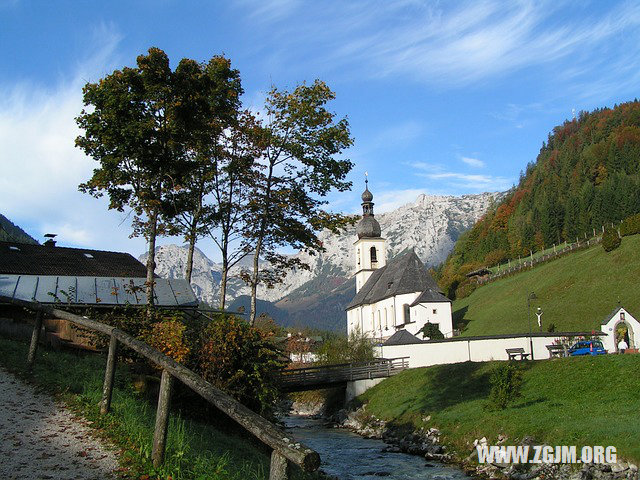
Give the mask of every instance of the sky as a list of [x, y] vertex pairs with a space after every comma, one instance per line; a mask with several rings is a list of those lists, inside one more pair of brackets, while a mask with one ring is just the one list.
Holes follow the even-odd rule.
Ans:
[[[575, 114], [632, 100], [638, 95], [640, 83], [640, 2], [588, 1], [348, 1], [251, 0], [209, 2], [181, 0], [115, 1], [104, 2], [0, 0], [0, 212], [41, 242], [45, 233], [57, 233], [59, 245], [123, 251], [139, 256], [146, 248], [143, 238], [129, 239], [131, 215], [108, 210], [107, 202], [78, 192], [77, 185], [89, 179], [97, 163], [73, 146], [80, 132], [74, 120], [82, 109], [82, 87], [126, 66], [135, 66], [135, 58], [153, 46], [165, 50], [174, 68], [182, 57], [205, 61], [218, 54], [226, 55], [242, 75], [245, 105], [258, 111], [270, 86], [291, 89], [302, 82], [325, 81], [337, 95], [330, 107], [339, 117], [347, 117], [356, 144], [344, 154], [356, 164], [349, 176], [353, 190], [329, 195], [329, 209], [346, 213], [359, 212], [364, 173], [368, 172], [377, 214], [414, 201], [419, 194], [458, 195], [510, 189], [528, 162], [534, 161], [549, 131]], [[205, 241], [199, 246], [215, 260], [215, 249]], [[160, 243], [179, 243], [179, 239], [162, 239]]]

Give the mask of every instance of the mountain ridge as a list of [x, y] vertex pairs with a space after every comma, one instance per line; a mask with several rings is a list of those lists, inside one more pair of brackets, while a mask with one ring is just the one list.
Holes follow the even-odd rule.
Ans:
[[[259, 288], [258, 298], [287, 313], [286, 318], [275, 318], [283, 324], [306, 326], [336, 330], [344, 329], [344, 307], [351, 299], [355, 291], [355, 284], [352, 278], [354, 263], [353, 243], [356, 239], [355, 226], [351, 226], [342, 235], [334, 235], [327, 231], [320, 233], [319, 237], [326, 251], [313, 256], [303, 252], [295, 255], [310, 266], [310, 270], [297, 270], [289, 273], [282, 284], [273, 289]], [[412, 247], [424, 263], [430, 268], [444, 261], [461, 233], [472, 226], [491, 206], [506, 194], [499, 192], [456, 196], [444, 196], [421, 194], [415, 200], [396, 209], [376, 216], [381, 226], [382, 234], [387, 240], [387, 257], [391, 258]], [[196, 296], [213, 307], [218, 305], [220, 266], [209, 259], [198, 249], [194, 254], [194, 264], [192, 282]], [[156, 273], [162, 277], [179, 278], [183, 276], [186, 259], [186, 247], [167, 245], [156, 248]], [[240, 297], [249, 294], [249, 289], [239, 278], [240, 267], [234, 267], [230, 273], [227, 304], [232, 311], [243, 303], [234, 301]]]

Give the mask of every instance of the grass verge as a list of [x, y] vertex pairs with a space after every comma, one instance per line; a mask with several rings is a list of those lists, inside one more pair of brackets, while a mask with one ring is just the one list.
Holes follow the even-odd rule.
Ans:
[[522, 397], [506, 409], [497, 411], [487, 408], [490, 389], [489, 379], [498, 362], [454, 364], [408, 370], [386, 380], [361, 395], [358, 400], [366, 404], [366, 412], [399, 426], [424, 427], [438, 427], [442, 433], [442, 443], [453, 448], [461, 460], [472, 452], [473, 440], [486, 436], [490, 444], [496, 444], [499, 435], [506, 435], [505, 445], [514, 445], [526, 436], [532, 437], [536, 442], [557, 445], [614, 445], [620, 457], [640, 463], [640, 417], [636, 414], [640, 401], [640, 378], [637, 374], [640, 364], [640, 355], [608, 355], [597, 357], [579, 357], [520, 363], [523, 375]]
[[[155, 418], [155, 406], [133, 388], [133, 377], [124, 365], [118, 365], [112, 400], [112, 412], [103, 416], [99, 414], [99, 402], [101, 397], [105, 360], [103, 356], [50, 351], [43, 349], [39, 350], [32, 374], [25, 375], [25, 363], [28, 347], [25, 343], [0, 337], [0, 363], [8, 369], [49, 392], [56, 394], [77, 413], [91, 421], [98, 434], [111, 442], [120, 449], [121, 467], [119, 474], [123, 478], [152, 478], [178, 480], [259, 480], [268, 478], [269, 466], [269, 452], [251, 438], [214, 428], [210, 425], [174, 414], [171, 415], [164, 466], [154, 470], [151, 460], [152, 443]], [[306, 475], [296, 470], [293, 478], [316, 479], [323, 478], [317, 474]]]
[[535, 292], [538, 298], [532, 302], [531, 321], [537, 331], [536, 317], [532, 314], [539, 305], [543, 310], [542, 322], [544, 331], [552, 322], [558, 331], [600, 331], [600, 323], [616, 306], [618, 301], [636, 317], [640, 317], [640, 296], [636, 293], [640, 273], [640, 235], [623, 237], [620, 248], [606, 253], [600, 245], [573, 253], [506, 278], [492, 282], [475, 290], [469, 297], [454, 301], [452, 307], [455, 326], [465, 326], [462, 334], [466, 336], [517, 333], [528, 332], [527, 297], [530, 292]]

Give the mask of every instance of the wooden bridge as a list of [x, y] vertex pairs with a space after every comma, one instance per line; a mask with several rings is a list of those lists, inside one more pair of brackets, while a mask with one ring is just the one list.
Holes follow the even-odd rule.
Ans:
[[280, 377], [282, 390], [288, 392], [310, 390], [331, 387], [345, 384], [350, 381], [389, 377], [409, 368], [408, 356], [390, 359], [378, 359], [369, 362], [338, 364], [295, 369], [283, 370]]

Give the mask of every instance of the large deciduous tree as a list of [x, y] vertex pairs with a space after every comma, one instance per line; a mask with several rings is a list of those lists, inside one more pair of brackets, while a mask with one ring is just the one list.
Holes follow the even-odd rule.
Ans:
[[171, 224], [171, 233], [182, 235], [188, 245], [187, 261], [185, 268], [185, 277], [190, 283], [192, 274], [194, 249], [198, 239], [208, 234], [220, 216], [219, 207], [215, 202], [209, 202], [210, 196], [215, 190], [219, 168], [220, 154], [226, 148], [228, 132], [236, 129], [242, 115], [240, 111], [240, 96], [243, 92], [238, 71], [232, 68], [229, 60], [221, 56], [215, 56], [206, 64], [199, 64], [194, 61], [183, 60], [176, 71], [174, 86], [178, 95], [183, 95], [178, 108], [181, 114], [176, 116], [185, 138], [186, 165], [180, 177], [172, 179], [174, 186], [171, 192], [171, 206], [166, 212], [167, 221]]
[[[333, 189], [340, 191], [348, 190], [351, 184], [344, 179], [353, 166], [349, 160], [339, 158], [340, 154], [353, 143], [346, 118], [339, 119], [325, 107], [335, 96], [325, 83], [316, 80], [312, 85], [301, 85], [291, 92], [273, 88], [267, 98], [260, 142], [261, 156], [255, 165], [247, 211], [250, 227], [245, 233], [245, 238], [253, 247], [253, 269], [244, 276], [251, 289], [251, 302], [250, 323], [255, 322], [257, 286], [261, 282], [272, 285], [281, 279], [286, 271], [294, 267], [305, 267], [296, 258], [279, 254], [283, 245], [313, 253], [323, 249], [316, 234], [325, 227], [335, 231], [351, 220], [341, 215], [328, 213], [321, 208], [328, 202], [323, 198]], [[267, 270], [261, 271], [260, 259], [266, 260], [271, 267]]]
[[231, 70], [228, 60], [216, 57], [205, 67], [191, 60], [183, 59], [174, 72], [170, 69], [168, 56], [159, 48], [150, 48], [148, 54], [137, 57], [137, 67], [117, 70], [96, 83], [88, 83], [83, 90], [85, 107], [76, 120], [85, 133], [76, 139], [76, 145], [99, 163], [91, 178], [79, 186], [80, 190], [98, 197], [107, 194], [109, 198], [109, 208], [123, 211], [130, 207], [134, 214], [133, 235], [143, 235], [148, 243], [147, 274], [147, 300], [149, 307], [154, 305], [153, 293], [156, 237], [164, 231], [166, 225], [162, 215], [175, 204], [173, 193], [192, 181], [199, 164], [198, 152], [205, 149], [214, 131], [225, 127], [216, 124], [216, 113], [233, 111], [241, 94], [238, 72]]

